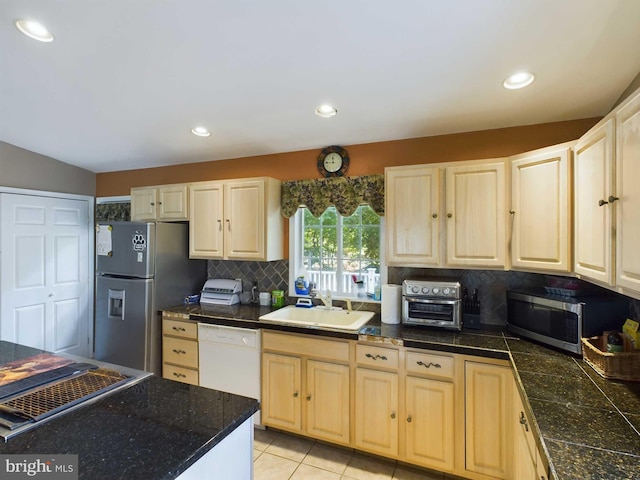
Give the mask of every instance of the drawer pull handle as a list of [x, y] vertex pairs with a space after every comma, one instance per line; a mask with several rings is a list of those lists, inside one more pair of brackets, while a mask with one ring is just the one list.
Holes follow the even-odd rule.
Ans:
[[311, 395], [307, 395], [306, 400], [309, 401], [311, 400]]
[[296, 398], [297, 398], [299, 394], [298, 392], [294, 392], [293, 397]]
[[613, 203], [618, 200], [619, 200], [619, 197], [611, 196], [608, 197], [608, 201], [609, 203]]
[[186, 378], [186, 375], [181, 373], [175, 372], [173, 372], [173, 375], [178, 378]]
[[387, 359], [387, 357], [383, 355], [377, 355], [379, 354], [374, 355], [367, 353], [365, 356], [374, 360], [380, 359], [384, 361], [388, 360]]
[[599, 206], [601, 207], [609, 203], [609, 202], [606, 201], [602, 199], [600, 199], [598, 203]]
[[412, 422], [412, 418], [410, 415], [407, 419], [407, 422], [410, 423]]
[[186, 351], [179, 349], [173, 349], [173, 352], [177, 354], [186, 354]]
[[396, 416], [395, 412], [392, 412], [390, 416], [392, 418], [390, 419], [395, 419], [396, 417]]
[[520, 415], [519, 423], [525, 427], [525, 431], [529, 431], [528, 423], [523, 412], [521, 410]]
[[436, 368], [442, 368], [441, 365], [436, 363], [430, 362], [427, 364], [421, 361], [418, 361], [416, 362], [418, 366], [424, 366], [425, 368], [429, 368], [432, 366], [434, 366]]
[[186, 329], [182, 327], [177, 327], [175, 326], [171, 328], [175, 331], [181, 332], [185, 332], [186, 330]]

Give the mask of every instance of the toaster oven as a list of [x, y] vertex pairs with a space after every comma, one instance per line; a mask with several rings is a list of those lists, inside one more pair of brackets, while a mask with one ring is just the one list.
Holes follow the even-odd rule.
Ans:
[[420, 325], [450, 329], [459, 331], [462, 327], [462, 295], [460, 282], [447, 280], [415, 279], [404, 281], [402, 287], [402, 323], [408, 325]]

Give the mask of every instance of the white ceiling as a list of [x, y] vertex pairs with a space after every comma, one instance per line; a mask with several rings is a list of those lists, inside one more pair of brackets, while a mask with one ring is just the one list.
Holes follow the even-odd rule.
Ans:
[[[70, 0], [0, 0], [0, 140], [96, 172], [101, 172], [222, 159], [425, 136], [599, 116], [606, 114], [640, 70], [640, 0]], [[39, 43], [19, 33], [12, 22], [20, 17], [41, 20], [56, 35], [53, 43]], [[505, 77], [523, 68], [532, 71], [538, 78], [528, 89], [508, 92], [500, 86]], [[337, 105], [338, 115], [330, 120], [314, 116], [314, 108], [323, 101]], [[198, 138], [189, 132], [196, 124], [210, 128], [212, 137]]]

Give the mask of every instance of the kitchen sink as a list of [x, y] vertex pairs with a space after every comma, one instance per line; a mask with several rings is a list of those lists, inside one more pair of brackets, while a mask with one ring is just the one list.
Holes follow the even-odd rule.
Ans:
[[259, 317], [261, 321], [266, 321], [274, 323], [310, 326], [353, 331], [357, 331], [369, 321], [374, 316], [374, 312], [368, 311], [349, 311], [334, 307], [329, 309], [323, 306], [319, 306], [311, 308], [302, 308], [291, 305], [274, 311]]

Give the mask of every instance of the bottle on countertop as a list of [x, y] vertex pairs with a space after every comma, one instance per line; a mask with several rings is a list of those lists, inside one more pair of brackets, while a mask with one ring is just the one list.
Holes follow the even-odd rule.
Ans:
[[381, 299], [381, 288], [379, 276], [377, 279], [376, 277], [374, 288], [374, 297], [373, 295], [374, 300], [380, 301]]

